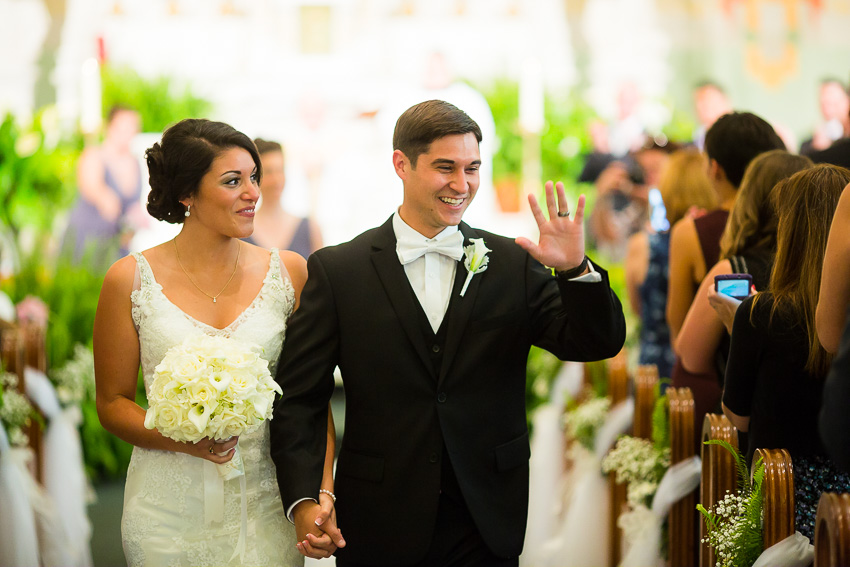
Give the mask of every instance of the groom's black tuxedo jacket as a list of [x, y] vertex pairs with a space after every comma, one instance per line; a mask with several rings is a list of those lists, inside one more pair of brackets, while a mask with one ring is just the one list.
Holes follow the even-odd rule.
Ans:
[[423, 557], [431, 542], [441, 487], [442, 459], [448, 454], [463, 497], [486, 544], [498, 556], [513, 557], [521, 553], [527, 516], [529, 443], [525, 407], [526, 362], [531, 345], [538, 345], [562, 359], [586, 361], [611, 357], [621, 349], [626, 333], [621, 304], [609, 286], [606, 272], [597, 266], [602, 283], [560, 281], [509, 238], [459, 225], [466, 240], [481, 237], [490, 249], [488, 269], [474, 276], [464, 296], [459, 293], [468, 272], [460, 261], [442, 333], [435, 334], [423, 323], [424, 315], [398, 258], [391, 220], [345, 244], [316, 251], [308, 261], [308, 278], [297, 310], [290, 322], [276, 378], [284, 391], [271, 423], [271, 451], [285, 508], [303, 497], [317, 497], [325, 454], [327, 407], [334, 386], [333, 371], [338, 364], [342, 375], [346, 400], [344, 434], [337, 465], [335, 486], [338, 523], [348, 545], [337, 552], [356, 562], [393, 565], [412, 564]]

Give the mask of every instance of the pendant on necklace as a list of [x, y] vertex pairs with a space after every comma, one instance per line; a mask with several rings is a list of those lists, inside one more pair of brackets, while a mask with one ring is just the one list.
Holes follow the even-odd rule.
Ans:
[[213, 300], [213, 303], [216, 303], [216, 298], [214, 296]]

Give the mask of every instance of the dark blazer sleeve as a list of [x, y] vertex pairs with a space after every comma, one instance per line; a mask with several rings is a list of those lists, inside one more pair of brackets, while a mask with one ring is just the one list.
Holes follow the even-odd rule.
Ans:
[[308, 277], [300, 298], [300, 305], [289, 322], [276, 378], [283, 391], [282, 397], [275, 406], [273, 419], [270, 423], [270, 440], [271, 456], [276, 468], [281, 497], [286, 511], [295, 502], [303, 498], [317, 498], [322, 478], [327, 438], [327, 410], [334, 386], [333, 374], [338, 358], [339, 332], [333, 292], [326, 272], [318, 254], [312, 254], [308, 261]]
[[527, 254], [526, 277], [527, 302], [530, 313], [533, 344], [547, 350], [562, 360], [587, 361], [599, 360], [615, 356], [621, 349], [625, 340], [626, 328], [622, 305], [610, 286], [607, 271], [593, 262], [593, 267], [603, 280], [599, 282], [572, 281], [552, 276], [551, 271]]
[[844, 330], [837, 354], [833, 362], [824, 386], [821, 410], [819, 420], [819, 425], [821, 438], [831, 458], [845, 471], [850, 471], [850, 412], [847, 407], [847, 402], [850, 398], [850, 318], [848, 318]]

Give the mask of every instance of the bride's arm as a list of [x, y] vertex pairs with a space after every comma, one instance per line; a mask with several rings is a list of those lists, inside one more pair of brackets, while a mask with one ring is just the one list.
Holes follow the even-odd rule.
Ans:
[[[134, 445], [144, 448], [182, 452], [218, 463], [224, 463], [232, 458], [231, 448], [237, 443], [235, 439], [225, 443], [214, 443], [207, 438], [195, 444], [177, 442], [162, 436], [157, 430], [149, 430], [144, 427], [145, 412], [135, 401], [140, 359], [139, 338], [132, 320], [130, 299], [135, 273], [135, 260], [131, 257], [126, 257], [113, 265], [107, 272], [101, 292], [95, 318], [93, 341], [96, 387], [96, 404], [99, 417], [104, 428], [118, 437]], [[210, 453], [211, 446], [216, 453], [223, 453], [225, 457]]]

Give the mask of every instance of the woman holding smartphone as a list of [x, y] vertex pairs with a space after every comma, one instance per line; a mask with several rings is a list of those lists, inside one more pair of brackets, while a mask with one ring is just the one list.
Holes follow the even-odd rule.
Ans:
[[[680, 364], [686, 372], [673, 371], [673, 386], [678, 387], [690, 387], [694, 395], [696, 424], [701, 422], [707, 412], [718, 411], [722, 388], [723, 368], [718, 368], [718, 352], [724, 368], [728, 350], [728, 338], [723, 318], [713, 309], [709, 299], [715, 292], [715, 276], [745, 272], [752, 276], [754, 286], [759, 290], [766, 289], [776, 248], [777, 215], [770, 197], [777, 183], [812, 165], [808, 158], [794, 155], [782, 150], [773, 150], [757, 156], [746, 169], [737, 198], [721, 240], [721, 260], [712, 267], [702, 282], [693, 301], [674, 345]], [[730, 328], [734, 310], [730, 309], [723, 315], [728, 319]]]
[[785, 448], [793, 458], [795, 478], [796, 529], [809, 538], [813, 537], [815, 516], [818, 499], [828, 484], [831, 492], [850, 492], [850, 476], [839, 472], [827, 457], [818, 435], [817, 425], [824, 383], [832, 357], [820, 344], [815, 323], [815, 314], [819, 293], [822, 266], [829, 228], [842, 189], [850, 182], [850, 170], [830, 165], [818, 165], [796, 174], [780, 184], [773, 194], [779, 217], [776, 258], [770, 278], [768, 289], [744, 300], [735, 315], [723, 397], [723, 411], [735, 427], [749, 434], [747, 458], [750, 462], [756, 448]]

